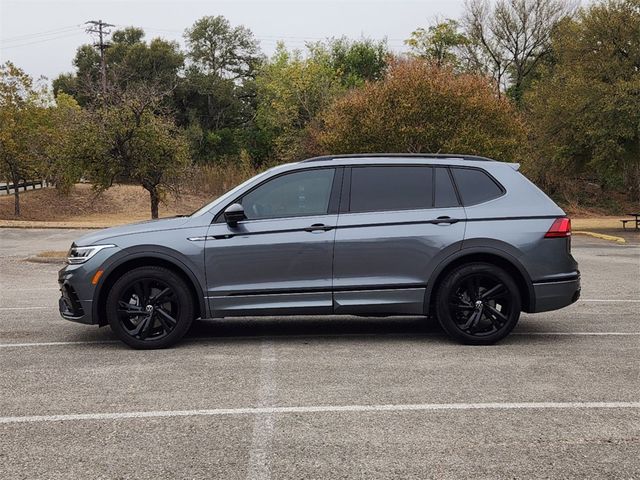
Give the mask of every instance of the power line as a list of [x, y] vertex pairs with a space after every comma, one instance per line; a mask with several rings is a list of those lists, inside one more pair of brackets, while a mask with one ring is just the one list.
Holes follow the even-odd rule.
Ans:
[[105, 40], [105, 37], [110, 34], [108, 27], [114, 27], [115, 25], [106, 23], [101, 20], [96, 21], [92, 20], [84, 23], [90, 26], [86, 29], [87, 33], [98, 33], [98, 42], [93, 45], [98, 48], [100, 52], [101, 64], [101, 75], [103, 95], [106, 95], [106, 71], [105, 52], [109, 45]]
[[0, 45], [0, 49], [2, 50], [21, 47], [31, 45], [43, 43], [64, 38], [69, 38], [78, 35], [84, 32], [79, 31], [77, 32], [70, 32], [63, 34], [51, 37], [38, 39], [38, 40], [29, 41], [24, 43], [15, 44], [7, 45], [9, 46]]
[[60, 27], [55, 29], [19, 35], [11, 37], [3, 37], [0, 41], [4, 43], [20, 42], [32, 38], [55, 35], [69, 31], [78, 29], [83, 27], [80, 25], [68, 25], [70, 26]]

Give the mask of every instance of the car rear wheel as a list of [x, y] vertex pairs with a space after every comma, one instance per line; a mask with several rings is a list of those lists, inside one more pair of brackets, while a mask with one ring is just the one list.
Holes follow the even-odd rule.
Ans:
[[466, 344], [485, 345], [495, 343], [510, 333], [518, 322], [521, 309], [520, 293], [514, 280], [506, 271], [492, 264], [474, 263], [459, 266], [450, 272], [439, 286], [436, 299], [436, 315], [443, 329], [452, 337]]
[[193, 320], [194, 312], [193, 301], [188, 288], [183, 279], [168, 269], [153, 266], [136, 268], [122, 275], [113, 285], [108, 295], [106, 304], [107, 318], [111, 328], [122, 341], [135, 348], [142, 349], [164, 348], [174, 344], [187, 332]]

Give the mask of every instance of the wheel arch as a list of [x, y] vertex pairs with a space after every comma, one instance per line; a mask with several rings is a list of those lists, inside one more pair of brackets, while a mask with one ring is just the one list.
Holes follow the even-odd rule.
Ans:
[[123, 273], [139, 267], [150, 266], [164, 267], [179, 275], [186, 283], [191, 293], [194, 302], [195, 312], [195, 318], [206, 317], [207, 311], [202, 288], [196, 276], [188, 266], [171, 256], [157, 251], [152, 252], [146, 251], [134, 253], [118, 258], [106, 267], [94, 294], [93, 305], [93, 318], [97, 319], [97, 323], [101, 326], [107, 325], [107, 320], [105, 316], [105, 309], [106, 301], [110, 288]]
[[449, 272], [460, 265], [479, 262], [492, 264], [504, 269], [513, 277], [518, 287], [521, 297], [523, 311], [528, 312], [532, 312], [535, 304], [535, 295], [532, 282], [527, 272], [520, 262], [514, 257], [508, 253], [501, 250], [486, 248], [461, 249], [455, 254], [450, 256], [439, 264], [433, 272], [427, 286], [425, 297], [425, 314], [429, 315], [433, 310], [433, 304], [435, 300], [435, 293], [440, 284]]

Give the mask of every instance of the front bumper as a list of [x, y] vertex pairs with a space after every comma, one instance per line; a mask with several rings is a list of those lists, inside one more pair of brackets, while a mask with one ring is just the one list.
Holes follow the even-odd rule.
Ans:
[[560, 309], [574, 303], [580, 298], [581, 288], [580, 273], [574, 278], [565, 280], [549, 282], [533, 283], [535, 298], [535, 307], [533, 312], [542, 312]]
[[65, 319], [76, 322], [86, 324], [94, 324], [92, 317], [92, 300], [85, 300], [82, 298], [92, 298], [93, 290], [82, 286], [86, 283], [86, 273], [80, 268], [69, 268], [72, 266], [67, 266], [58, 271], [58, 281], [60, 288], [61, 296], [59, 300], [59, 307], [60, 315]]

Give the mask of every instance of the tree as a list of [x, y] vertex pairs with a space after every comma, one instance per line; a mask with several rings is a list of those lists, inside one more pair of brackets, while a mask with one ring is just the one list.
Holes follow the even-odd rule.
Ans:
[[10, 62], [0, 65], [0, 178], [14, 185], [14, 216], [20, 216], [20, 201], [18, 185], [20, 181], [30, 178], [38, 171], [37, 156], [34, 148], [37, 144], [36, 137], [38, 126], [42, 120], [42, 114], [47, 98], [44, 91], [35, 87], [31, 78], [23, 71]]
[[463, 56], [462, 50], [467, 46], [469, 42], [466, 36], [460, 32], [460, 26], [458, 22], [454, 20], [448, 19], [431, 26], [426, 29], [420, 28], [412, 32], [411, 37], [404, 42], [411, 48], [411, 54], [417, 57], [432, 61], [438, 66], [442, 66], [449, 65], [455, 68], [459, 68], [463, 62], [462, 58]]
[[262, 68], [256, 80], [258, 96], [258, 105], [256, 115], [257, 134], [263, 150], [257, 154], [262, 163], [270, 160], [283, 161], [291, 161], [303, 154], [302, 141], [305, 129], [314, 117], [333, 100], [333, 98], [344, 90], [337, 73], [332, 69], [325, 50], [321, 55], [318, 50], [311, 57], [303, 58], [301, 52], [290, 52], [281, 43], [271, 60]]
[[243, 79], [252, 75], [260, 60], [259, 47], [250, 30], [243, 26], [232, 27], [228, 21], [222, 16], [207, 16], [196, 21], [192, 27], [186, 30], [185, 35], [189, 59], [198, 71], [208, 74], [214, 74], [221, 78], [229, 78], [233, 80]]
[[163, 98], [169, 93], [157, 90], [155, 86], [140, 84], [122, 91], [110, 91], [109, 102], [92, 112], [93, 129], [101, 134], [91, 155], [94, 160], [89, 165], [89, 176], [99, 190], [108, 188], [118, 179], [135, 181], [150, 193], [151, 218], [158, 218], [158, 205], [168, 190], [177, 190], [176, 180], [190, 161], [187, 143], [182, 133], [175, 125], [171, 118], [160, 110]]
[[241, 148], [243, 132], [255, 115], [255, 95], [253, 83], [256, 71], [262, 60], [257, 41], [250, 30], [242, 26], [233, 26], [222, 16], [208, 16], [198, 20], [185, 33], [187, 48], [188, 67], [186, 71], [185, 80], [176, 92], [179, 124], [188, 128], [196, 161], [202, 162], [216, 161], [230, 155], [237, 155]]
[[350, 40], [344, 37], [308, 45], [310, 55], [315, 62], [328, 62], [328, 66], [333, 70], [343, 86], [349, 88], [361, 86], [366, 81], [375, 81], [381, 79], [385, 73], [390, 55], [386, 41], [376, 41], [365, 38], [358, 40]]
[[[184, 56], [180, 51], [179, 44], [158, 38], [145, 43], [143, 30], [132, 26], [113, 33], [110, 46], [106, 51], [105, 56], [108, 84], [124, 88], [128, 85], [139, 83], [152, 83], [163, 89], [168, 89], [176, 86], [179, 74], [184, 65]], [[53, 81], [54, 94], [61, 92], [71, 95], [83, 106], [101, 101], [102, 91], [99, 87], [100, 77], [100, 55], [90, 44], [79, 47], [73, 62], [76, 69], [75, 74], [62, 74]]]
[[490, 84], [483, 76], [468, 74], [456, 74], [448, 67], [441, 68], [419, 59], [394, 62], [384, 80], [366, 85], [339, 98], [319, 116], [318, 120], [310, 130], [310, 145], [313, 153], [417, 152], [442, 152], [486, 155], [501, 160], [517, 160], [522, 157], [527, 135], [522, 120], [509, 102], [496, 96]]
[[479, 70], [484, 70], [492, 76], [499, 92], [501, 88], [510, 88], [511, 97], [519, 104], [522, 98], [524, 82], [538, 64], [550, 52], [550, 40], [554, 27], [575, 9], [573, 2], [565, 0], [498, 0], [492, 8], [488, 0], [467, 0], [466, 11], [463, 21], [467, 36], [470, 42], [469, 55], [476, 63]]
[[90, 128], [88, 113], [82, 109], [74, 98], [60, 91], [54, 102], [42, 111], [42, 118], [37, 127], [37, 133], [32, 144], [38, 152], [33, 154], [39, 159], [39, 172], [57, 187], [62, 193], [67, 193], [75, 183], [79, 181], [90, 158], [89, 153], [97, 140], [95, 133]]
[[575, 20], [565, 20], [555, 32], [552, 43], [553, 61], [543, 67], [539, 78], [533, 85], [532, 90], [525, 98], [534, 132], [535, 149], [541, 153], [534, 168], [538, 179], [546, 186], [553, 187], [553, 176], [565, 176], [587, 175], [605, 188], [625, 185], [634, 200], [640, 200], [640, 74], [640, 4], [635, 0], [607, 0], [580, 11]]

